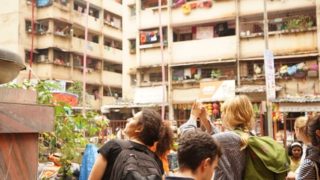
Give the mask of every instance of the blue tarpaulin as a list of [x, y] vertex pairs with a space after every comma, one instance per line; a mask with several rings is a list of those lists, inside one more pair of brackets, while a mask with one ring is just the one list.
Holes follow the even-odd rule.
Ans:
[[49, 0], [37, 0], [37, 7], [43, 7], [49, 5], [51, 1]]
[[93, 144], [87, 144], [86, 147], [82, 160], [82, 162], [80, 170], [80, 176], [79, 180], [87, 180], [91, 171], [92, 168], [95, 162], [95, 160], [98, 154], [97, 152], [98, 148]]

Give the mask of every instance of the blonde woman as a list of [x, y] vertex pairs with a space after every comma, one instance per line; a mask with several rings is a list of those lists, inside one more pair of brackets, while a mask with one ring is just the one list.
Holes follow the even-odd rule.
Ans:
[[224, 179], [241, 180], [243, 176], [245, 168], [246, 160], [246, 155], [245, 151], [242, 151], [246, 144], [233, 130], [237, 129], [246, 132], [250, 132], [253, 126], [254, 120], [254, 113], [252, 105], [248, 97], [243, 95], [239, 95], [225, 102], [222, 107], [222, 118], [224, 127], [230, 131], [219, 132], [210, 122], [206, 112], [204, 108], [199, 104], [194, 105], [191, 114], [190, 118], [185, 124], [180, 127], [181, 132], [192, 129], [192, 127], [196, 127], [195, 124], [197, 118], [199, 118], [201, 123], [206, 127], [207, 132], [213, 134], [213, 138], [221, 145], [222, 151], [223, 153], [219, 161], [217, 169], [214, 176], [214, 179]]
[[[310, 136], [309, 138], [308, 136], [305, 131], [306, 131], [306, 126], [308, 121], [308, 117], [303, 116], [299, 116], [301, 117], [296, 118], [294, 126], [295, 133], [297, 140], [302, 141], [303, 143], [302, 150], [303, 148], [302, 156], [300, 160], [300, 162], [303, 162], [307, 153], [307, 149], [311, 144]], [[296, 177], [296, 176], [300, 170], [300, 165], [295, 172], [289, 172], [288, 176], [287, 177], [288, 180], [297, 178]]]

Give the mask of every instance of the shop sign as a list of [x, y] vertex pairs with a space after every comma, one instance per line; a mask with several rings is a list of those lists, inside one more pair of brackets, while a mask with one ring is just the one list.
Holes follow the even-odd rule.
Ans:
[[157, 87], [152, 87], [136, 88], [135, 90], [134, 99], [134, 103], [137, 104], [154, 103], [162, 103], [163, 101], [163, 96], [165, 99], [165, 101], [167, 101], [166, 96], [166, 91], [167, 90], [163, 91], [163, 86], [155, 86]]
[[275, 76], [274, 61], [274, 57], [272, 51], [268, 50], [265, 50], [264, 55], [265, 72], [266, 86], [266, 90], [267, 100], [272, 100], [276, 99], [276, 91]]
[[202, 101], [224, 101], [235, 96], [235, 80], [227, 80], [225, 81], [219, 81], [205, 82], [201, 82], [200, 85], [200, 92], [199, 99]]

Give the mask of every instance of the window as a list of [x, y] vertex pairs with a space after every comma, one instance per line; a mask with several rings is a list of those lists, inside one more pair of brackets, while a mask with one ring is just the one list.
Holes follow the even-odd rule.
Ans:
[[136, 7], [134, 4], [133, 6], [129, 6], [130, 10], [130, 16], [136, 16]]
[[160, 72], [158, 73], [151, 73], [149, 74], [149, 78], [150, 82], [161, 82], [162, 80], [162, 73]]
[[136, 74], [131, 74], [130, 77], [130, 82], [131, 86], [135, 86], [137, 83], [137, 78]]

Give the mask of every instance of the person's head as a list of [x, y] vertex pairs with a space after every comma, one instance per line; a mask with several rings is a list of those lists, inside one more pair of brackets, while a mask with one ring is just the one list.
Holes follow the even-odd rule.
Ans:
[[163, 121], [162, 124], [160, 132], [159, 140], [158, 140], [155, 153], [160, 157], [161, 157], [164, 155], [173, 148], [173, 143], [174, 135], [172, 127], [171, 129], [171, 125], [170, 121]]
[[307, 143], [306, 140], [307, 142], [307, 135], [305, 133], [306, 126], [308, 119], [307, 117], [301, 116], [297, 118], [296, 119], [294, 124], [294, 128], [296, 136], [299, 141], [304, 141], [302, 142]]
[[316, 116], [310, 119], [310, 120], [307, 124], [306, 132], [311, 141], [311, 144], [316, 147], [320, 147], [320, 116], [318, 116], [320, 115]]
[[302, 147], [301, 143], [297, 142], [293, 142], [290, 146], [289, 149], [289, 153], [288, 151], [289, 156], [291, 156], [296, 159], [300, 159], [302, 155]]
[[148, 146], [153, 146], [155, 142], [159, 140], [161, 132], [162, 124], [162, 120], [160, 115], [157, 111], [150, 109], [143, 109], [143, 110], [137, 113], [131, 118], [130, 118], [126, 121], [128, 121], [124, 130], [124, 132], [130, 140], [131, 139], [137, 139], [143, 143]]
[[193, 131], [189, 131], [185, 133], [179, 138], [178, 145], [178, 149], [177, 153], [179, 166], [182, 173], [185, 171], [191, 171], [194, 176], [198, 178], [195, 179], [211, 179], [216, 168], [218, 163], [219, 158], [221, 155], [221, 151], [220, 147], [212, 137], [207, 133], [197, 130]]
[[244, 130], [251, 130], [253, 126], [254, 120], [254, 113], [252, 104], [248, 97], [244, 95], [239, 95], [235, 97], [224, 102], [222, 106], [222, 115], [223, 125], [227, 128], [231, 130], [235, 129], [236, 128], [240, 128]]

